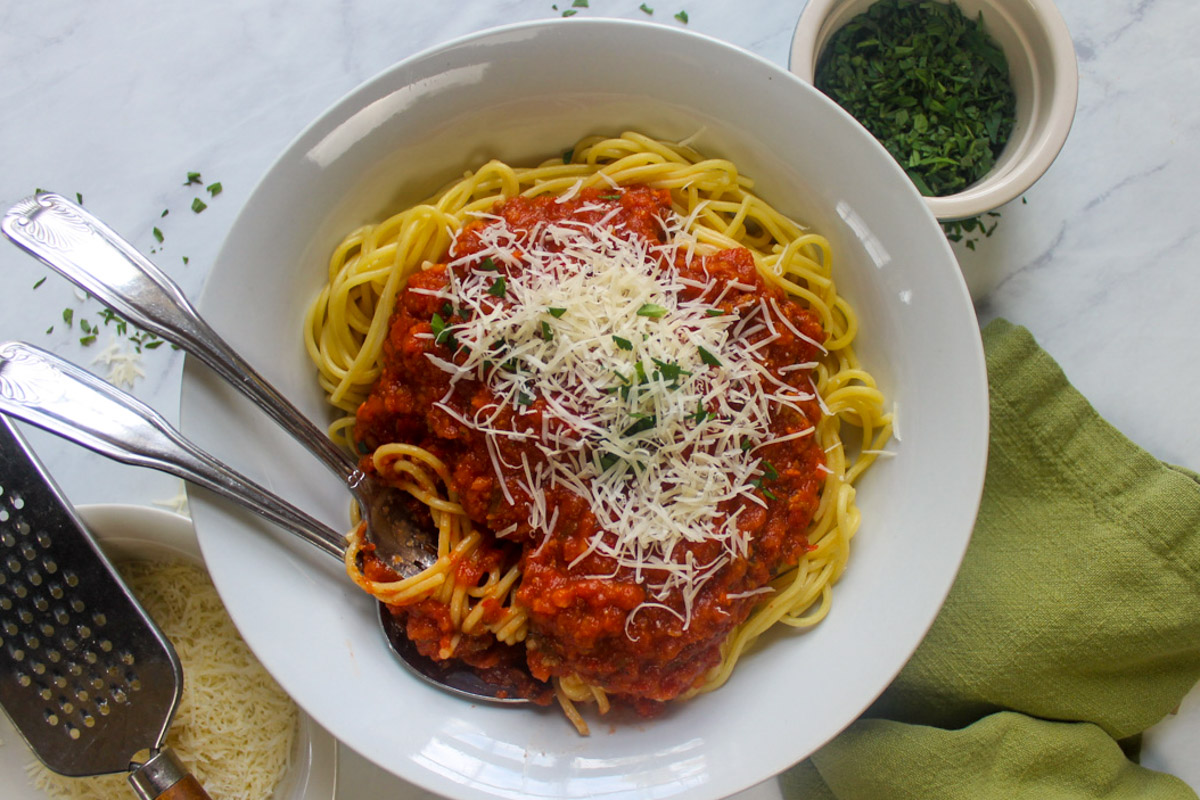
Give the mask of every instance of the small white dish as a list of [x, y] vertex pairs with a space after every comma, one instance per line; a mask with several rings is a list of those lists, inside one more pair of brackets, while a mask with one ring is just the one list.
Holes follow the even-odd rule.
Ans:
[[[190, 518], [148, 506], [99, 504], [79, 506], [76, 510], [111, 561], [138, 560], [181, 560], [204, 566]], [[299, 728], [292, 752], [292, 766], [269, 800], [332, 800], [336, 794], [337, 762], [337, 741], [301, 710]], [[0, 713], [0, 776], [6, 800], [45, 800], [45, 795], [32, 787], [25, 778], [26, 766], [37, 760], [6, 717]]]
[[[1065, 22], [1052, 0], [954, 0], [968, 18], [976, 18], [982, 11], [984, 28], [1001, 47], [1007, 59], [1016, 100], [1016, 121], [1010, 139], [992, 170], [977, 183], [953, 195], [926, 198], [927, 206], [940, 221], [975, 217], [1020, 197], [1044, 174], [1062, 149], [1074, 120], [1078, 94], [1078, 70], [1073, 42]], [[809, 0], [800, 16], [791, 45], [789, 70], [812, 85], [822, 50], [835, 32], [867, 9], [877, 0]]]

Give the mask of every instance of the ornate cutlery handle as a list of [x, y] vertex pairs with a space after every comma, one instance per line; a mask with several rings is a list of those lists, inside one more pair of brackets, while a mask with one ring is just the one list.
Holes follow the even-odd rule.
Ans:
[[353, 458], [337, 446], [255, 370], [204, 321], [177, 284], [113, 230], [77, 204], [55, 193], [40, 193], [15, 204], [0, 221], [0, 228], [14, 243], [119, 313], [124, 319], [175, 344], [194, 355], [246, 395], [354, 488], [357, 466]]
[[0, 411], [23, 420], [115, 460], [167, 472], [211, 490], [259, 514], [334, 556], [343, 557], [346, 542], [343, 536], [206, 453], [184, 437], [153, 409], [82, 369], [38, 348], [19, 342], [0, 344]]

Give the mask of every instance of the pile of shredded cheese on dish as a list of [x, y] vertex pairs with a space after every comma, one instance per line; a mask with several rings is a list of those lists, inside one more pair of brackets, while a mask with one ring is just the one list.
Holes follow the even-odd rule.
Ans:
[[[237, 632], [206, 572], [192, 564], [136, 561], [117, 565], [131, 590], [175, 647], [184, 671], [184, 692], [166, 741], [214, 800], [261, 800], [269, 797], [289, 767], [298, 723], [298, 709], [255, 658]], [[30, 783], [56, 800], [112, 800], [132, 795], [125, 773], [76, 779], [57, 775], [38, 762], [29, 765]]]
[[[706, 580], [732, 559], [746, 556], [749, 543], [734, 514], [723, 514], [717, 506], [739, 497], [763, 505], [755, 489], [765, 471], [755, 451], [771, 441], [771, 409], [812, 400], [816, 392], [809, 382], [802, 391], [780, 380], [765, 367], [759, 351], [780, 336], [781, 326], [793, 327], [771, 300], [739, 315], [723, 314], [717, 307], [729, 291], [754, 289], [734, 282], [699, 284], [677, 274], [676, 255], [690, 256], [696, 244], [678, 214], [664, 220], [667, 244], [649, 242], [604, 219], [591, 225], [576, 221], [540, 222], [529, 231], [512, 230], [501, 216], [480, 214], [487, 225], [479, 234], [483, 249], [466, 257], [450, 253], [450, 285], [443, 291], [409, 288], [444, 299], [465, 322], [434, 324], [432, 335], [456, 350], [453, 360], [427, 356], [455, 382], [466, 378], [484, 382], [499, 400], [466, 419], [444, 400], [438, 406], [466, 426], [483, 432], [499, 483], [509, 503], [514, 501], [502, 477], [502, 437], [534, 440], [545, 461], [503, 464], [522, 473], [521, 488], [531, 499], [530, 525], [549, 537], [558, 519], [545, 508], [544, 489], [564, 486], [587, 500], [604, 529], [591, 540], [589, 550], [609, 557], [645, 584], [656, 607], [676, 590], [684, 600], [686, 628], [694, 600]], [[709, 564], [672, 556], [677, 543], [716, 539], [724, 553]], [[539, 430], [523, 429], [519, 418], [537, 398], [545, 402]], [[516, 431], [494, 424], [504, 405], [517, 410]], [[647, 570], [666, 579], [648, 581]], [[787, 438], [813, 434], [811, 428]], [[503, 265], [517, 267], [510, 276]]]

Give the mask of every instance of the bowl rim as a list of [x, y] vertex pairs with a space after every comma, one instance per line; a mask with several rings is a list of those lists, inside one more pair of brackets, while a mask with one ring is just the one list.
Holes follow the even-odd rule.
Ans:
[[[1053, 0], [980, 0], [985, 4], [1000, 8], [1018, 3], [1029, 7], [1041, 24], [1050, 52], [1048, 63], [1053, 88], [1043, 116], [1044, 123], [1034, 136], [1027, 153], [1005, 170], [991, 173], [963, 191], [950, 195], [923, 198], [939, 222], [976, 217], [1014, 200], [1029, 189], [1049, 168], [1063, 147], [1073, 125], [1078, 99], [1078, 65], [1074, 45], [1065, 20]], [[815, 63], [820, 54], [818, 47], [825, 22], [837, 8], [858, 0], [809, 0], [800, 15], [793, 35], [788, 58], [788, 70], [815, 87]], [[938, 0], [951, 3], [955, 0]]]

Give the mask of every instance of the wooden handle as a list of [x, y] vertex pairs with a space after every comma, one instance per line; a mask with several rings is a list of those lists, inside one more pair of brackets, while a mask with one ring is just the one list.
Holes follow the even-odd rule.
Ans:
[[129, 776], [129, 782], [140, 800], [212, 800], [198, 781], [171, 750], [163, 747]]
[[157, 796], [156, 800], [211, 800], [197, 779], [190, 773]]

